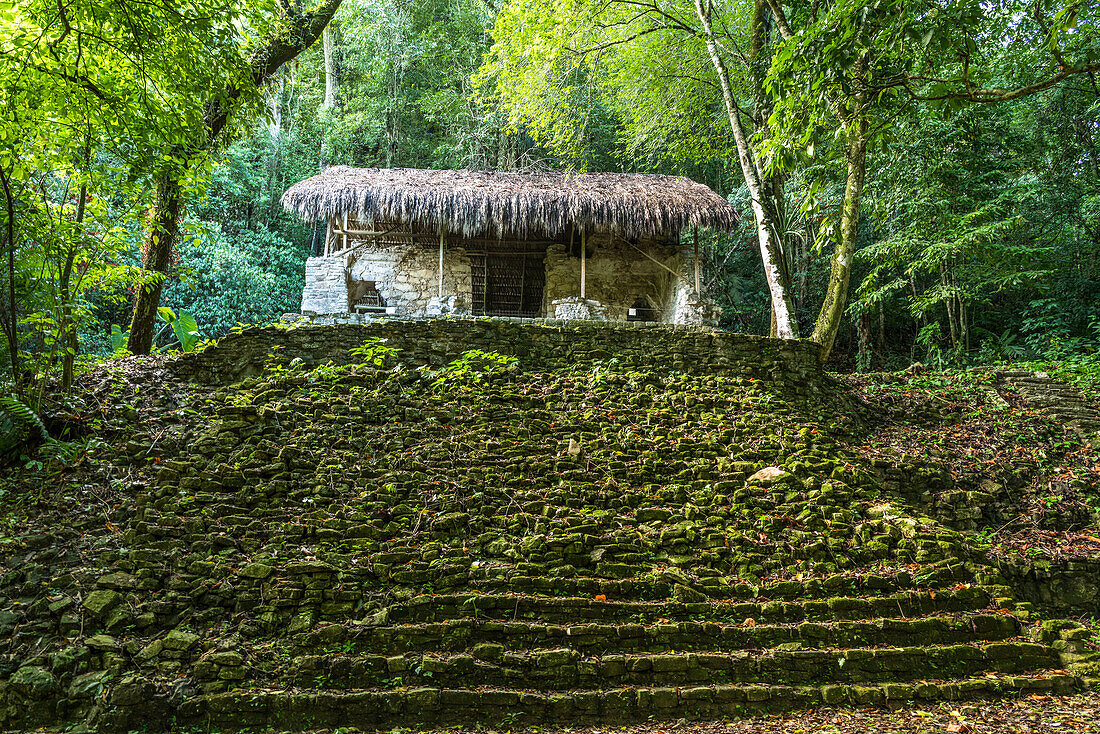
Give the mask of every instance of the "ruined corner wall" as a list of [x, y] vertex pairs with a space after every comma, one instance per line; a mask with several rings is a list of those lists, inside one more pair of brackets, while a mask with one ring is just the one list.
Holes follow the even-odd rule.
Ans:
[[169, 366], [179, 377], [207, 384], [226, 384], [261, 373], [268, 354], [277, 350], [284, 361], [299, 357], [306, 367], [327, 363], [346, 364], [358, 361], [349, 351], [371, 337], [386, 338], [388, 346], [400, 349], [399, 360], [410, 366], [445, 364], [471, 349], [491, 350], [519, 358], [520, 370], [549, 370], [615, 358], [623, 368], [668, 370], [696, 374], [750, 378], [771, 382], [793, 397], [814, 397], [824, 389], [824, 374], [818, 359], [819, 347], [808, 341], [771, 339], [716, 330], [639, 323], [573, 322], [521, 319], [447, 319], [393, 320], [361, 324], [308, 325], [295, 328], [255, 327], [227, 336], [203, 351], [182, 355]]
[[[646, 296], [653, 307], [662, 310], [661, 322], [672, 323], [673, 275], [629, 245], [604, 233], [594, 233], [587, 239], [590, 256], [586, 258], [586, 297], [603, 305], [610, 320], [626, 321], [628, 310], [639, 296]], [[580, 296], [580, 259], [571, 256], [566, 245], [558, 244], [549, 246], [546, 255], [546, 283], [544, 291], [544, 313], [550, 313], [550, 304], [557, 299]], [[677, 272], [682, 268], [681, 257], [668, 246], [660, 246], [654, 241], [647, 241], [638, 245], [653, 257], [667, 264], [670, 269]]]
[[[439, 294], [439, 272], [438, 249], [428, 248], [412, 244], [387, 244], [380, 247], [359, 247], [349, 266], [350, 278], [359, 281], [374, 281], [387, 306], [395, 307], [397, 316], [422, 315], [428, 312], [429, 302]], [[472, 284], [470, 260], [464, 249], [448, 245], [444, 253], [444, 297], [457, 296], [455, 307], [459, 310], [468, 310], [471, 304]]]
[[312, 312], [319, 314], [343, 313], [348, 311], [346, 278], [344, 268], [344, 259], [336, 257], [311, 257], [306, 260], [305, 271], [305, 281], [302, 298], [301, 309], [302, 313]]

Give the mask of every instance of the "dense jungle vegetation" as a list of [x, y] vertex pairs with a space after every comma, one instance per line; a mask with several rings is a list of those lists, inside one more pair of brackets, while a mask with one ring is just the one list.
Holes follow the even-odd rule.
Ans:
[[678, 173], [706, 183], [742, 209], [744, 228], [706, 240], [706, 282], [723, 308], [724, 326], [737, 331], [811, 336], [825, 344], [837, 369], [898, 368], [917, 360], [939, 366], [1055, 358], [1093, 365], [1100, 336], [1100, 153], [1098, 141], [1096, 3], [861, 0], [781, 4], [759, 0], [549, 3], [544, 0], [328, 0], [321, 3], [205, 0], [180, 3], [0, 1], [0, 234], [3, 239], [3, 379], [25, 386], [55, 374], [67, 385], [82, 363], [114, 353], [186, 348], [242, 323], [264, 323], [298, 307], [304, 261], [320, 238], [281, 209], [280, 193], [327, 164], [445, 168], [605, 170]]
[[[712, 732], [685, 722], [748, 720], [746, 731], [1100, 731], [1100, 684], [1100, 0], [0, 0], [0, 730], [362, 732], [478, 724], [516, 731], [644, 731]], [[703, 282], [721, 307], [723, 331], [489, 320], [373, 320], [364, 326], [279, 319], [299, 308], [306, 258], [322, 251], [324, 234], [285, 212], [279, 199], [289, 186], [331, 166], [652, 172], [705, 182], [740, 211], [736, 231], [702, 234]]]

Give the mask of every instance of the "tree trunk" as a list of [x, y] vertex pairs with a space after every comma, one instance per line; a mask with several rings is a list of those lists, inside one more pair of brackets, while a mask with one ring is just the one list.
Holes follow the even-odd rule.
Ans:
[[322, 34], [324, 60], [325, 92], [323, 107], [330, 109], [335, 108], [336, 103], [337, 81], [334, 52], [335, 54], [335, 21], [331, 21], [325, 28]]
[[886, 341], [885, 318], [884, 312], [886, 307], [881, 302], [878, 311], [878, 350], [879, 354], [885, 354], [886, 350]]
[[[185, 170], [217, 141], [242, 95], [268, 81], [283, 64], [295, 58], [318, 39], [340, 5], [341, 0], [320, 0], [308, 10], [304, 10], [296, 3], [284, 2], [278, 34], [251, 52], [252, 73], [244, 83], [235, 82], [217, 94], [205, 110], [202, 142], [186, 152]], [[179, 228], [179, 215], [182, 210], [182, 194], [179, 187], [179, 173], [176, 178], [166, 175], [158, 180], [157, 201], [149, 223], [143, 267], [155, 275], [136, 294], [127, 349], [136, 354], [146, 354], [151, 350], [156, 316], [165, 273]]]
[[145, 283], [139, 288], [135, 302], [127, 345], [128, 350], [135, 354], [147, 354], [151, 351], [155, 328], [155, 322], [168, 265], [179, 229], [179, 220], [182, 208], [182, 197], [177, 177], [169, 173], [165, 173], [158, 177], [155, 203], [149, 218], [148, 231], [144, 248], [143, 271], [148, 274]]
[[[868, 125], [861, 107], [857, 107], [858, 121], [853, 125], [849, 136], [847, 154], [847, 178], [841, 218], [841, 236], [832, 259], [829, 281], [823, 304], [811, 338], [821, 345], [821, 360], [825, 361], [830, 354], [842, 321], [847, 299], [851, 269], [857, 238], [866, 168], [866, 156]], [[854, 101], [857, 106], [861, 103]]]
[[704, 0], [695, 0], [696, 13], [704, 28], [704, 38], [710, 58], [718, 76], [723, 99], [737, 146], [739, 161], [751, 198], [764, 270], [770, 293], [775, 322], [775, 336], [786, 339], [798, 338], [798, 326], [794, 316], [794, 307], [785, 273], [781, 243], [777, 234], [769, 194], [765, 190], [746, 135], [740, 120], [740, 112], [734, 99], [725, 64], [718, 50], [708, 10], [703, 7]]
[[6, 172], [0, 167], [0, 184], [4, 189], [6, 213], [5, 236], [8, 253], [8, 302], [3, 324], [8, 347], [13, 384], [18, 393], [20, 383], [20, 379], [18, 359], [18, 342], [15, 288], [15, 213], [14, 197], [11, 191], [11, 183]]
[[[73, 317], [71, 285], [73, 268], [83, 237], [82, 223], [86, 212], [87, 182], [82, 182], [78, 192], [79, 199], [75, 222], [77, 241], [70, 244], [59, 278], [59, 288], [62, 306], [62, 317], [60, 327], [62, 338], [62, 390], [67, 391], [71, 387], [74, 375], [75, 358], [79, 348], [78, 337]], [[86, 147], [85, 166], [89, 164], [90, 152]]]
[[873, 352], [872, 345], [871, 315], [869, 312], [860, 315], [857, 325], [858, 349], [857, 365], [860, 371], [869, 371], [872, 364], [872, 356]]
[[[322, 34], [324, 61], [324, 71], [325, 93], [322, 109], [331, 112], [335, 111], [336, 105], [336, 95], [338, 83], [335, 61], [335, 20], [332, 20], [325, 28]], [[322, 130], [319, 160], [319, 168], [322, 172], [328, 167], [331, 153], [328, 141], [328, 125], [324, 124]]]
[[[944, 299], [944, 304], [946, 309], [949, 328], [950, 338], [952, 349], [958, 345], [958, 338], [956, 328], [956, 321], [954, 311], [954, 297], [948, 294]], [[949, 271], [942, 263], [940, 266], [940, 281], [942, 288], [946, 291], [950, 291], [951, 280]]]

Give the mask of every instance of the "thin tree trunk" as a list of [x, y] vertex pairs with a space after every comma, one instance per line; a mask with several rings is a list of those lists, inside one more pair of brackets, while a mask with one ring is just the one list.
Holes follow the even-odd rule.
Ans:
[[[59, 289], [61, 294], [62, 312], [61, 328], [63, 345], [62, 362], [62, 387], [65, 392], [71, 387], [74, 375], [75, 358], [79, 349], [78, 336], [74, 319], [71, 288], [72, 274], [75, 260], [83, 243], [83, 223], [86, 213], [86, 203], [88, 186], [86, 178], [79, 187], [77, 210], [75, 219], [76, 231], [76, 240], [70, 244], [59, 280]], [[89, 131], [86, 135], [83, 157], [85, 173], [90, 166], [91, 158], [91, 135]]]
[[335, 108], [336, 102], [337, 80], [334, 53], [335, 49], [334, 28], [335, 21], [331, 21], [325, 28], [322, 34], [324, 61], [325, 87], [325, 94], [323, 106], [330, 109]]
[[841, 219], [841, 236], [832, 259], [827, 291], [811, 338], [821, 345], [821, 358], [824, 362], [829, 356], [842, 320], [847, 300], [851, 269], [857, 238], [866, 168], [866, 156], [868, 124], [860, 106], [857, 113], [859, 119], [850, 132], [847, 153], [847, 177]]
[[[954, 311], [954, 297], [949, 295], [944, 300], [947, 313], [951, 344], [953, 348], [957, 346], [958, 340], [956, 328], [956, 321]], [[951, 282], [950, 275], [946, 267], [940, 264], [940, 277], [941, 285], [946, 289], [950, 287]]]
[[873, 351], [872, 346], [871, 313], [865, 313], [859, 316], [857, 327], [858, 347], [859, 358], [857, 360], [860, 370], [869, 370], [872, 363], [872, 357]]
[[703, 7], [704, 0], [695, 0], [695, 11], [704, 28], [704, 38], [710, 58], [718, 76], [722, 95], [736, 143], [740, 165], [751, 197], [752, 206], [757, 226], [757, 233], [765, 275], [769, 288], [775, 321], [775, 333], [779, 338], [789, 339], [798, 338], [798, 328], [789, 286], [784, 275], [782, 247], [776, 232], [773, 214], [765, 193], [760, 174], [753, 159], [748, 139], [740, 120], [740, 113], [733, 96], [725, 63], [718, 50], [708, 10]]
[[881, 302], [878, 311], [878, 350], [880, 354], [885, 354], [886, 348], [886, 337], [884, 309], [884, 306]]
[[[917, 338], [924, 325], [925, 320], [922, 314], [918, 313], [914, 317], [915, 325], [915, 331], [910, 350], [910, 359], [913, 360], [916, 354]], [[915, 304], [918, 298], [918, 293], [914, 276], [910, 274], [909, 282], [911, 289], [912, 302]]]
[[8, 252], [8, 302], [3, 325], [8, 346], [12, 378], [16, 391], [19, 391], [20, 381], [18, 355], [17, 326], [15, 288], [15, 207], [9, 179], [6, 171], [0, 168], [0, 184], [3, 188], [5, 196], [6, 216], [5, 236]]
[[71, 284], [73, 269], [83, 236], [82, 225], [86, 211], [87, 181], [81, 183], [78, 193], [79, 198], [76, 219], [75, 218], [77, 242], [70, 244], [59, 278], [59, 289], [61, 297], [62, 315], [60, 327], [62, 338], [62, 390], [67, 391], [71, 387], [74, 375], [75, 359], [79, 346], [73, 315]]
[[182, 195], [177, 178], [168, 172], [158, 177], [155, 202], [150, 217], [143, 261], [143, 269], [149, 279], [139, 290], [135, 301], [127, 347], [133, 354], [147, 354], [151, 351], [154, 334], [155, 322], [168, 265], [179, 229], [179, 221], [182, 208]]
[[[325, 93], [322, 109], [333, 113], [336, 107], [336, 96], [338, 82], [335, 61], [335, 33], [334, 29], [335, 19], [325, 26], [322, 37], [324, 59], [324, 71]], [[322, 130], [319, 161], [319, 169], [323, 171], [328, 167], [331, 153], [329, 147], [326, 124]]]
[[970, 349], [967, 313], [965, 303], [960, 296], [958, 299], [958, 310], [960, 337], [960, 342], [964, 351], [968, 353]]

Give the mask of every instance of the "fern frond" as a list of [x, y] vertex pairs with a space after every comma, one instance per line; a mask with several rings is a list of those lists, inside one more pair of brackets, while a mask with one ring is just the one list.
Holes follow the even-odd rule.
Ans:
[[12, 396], [0, 396], [0, 411], [5, 413], [12, 418], [15, 423], [22, 424], [25, 428], [36, 430], [43, 440], [48, 440], [50, 436], [44, 423], [34, 411], [16, 397]]

